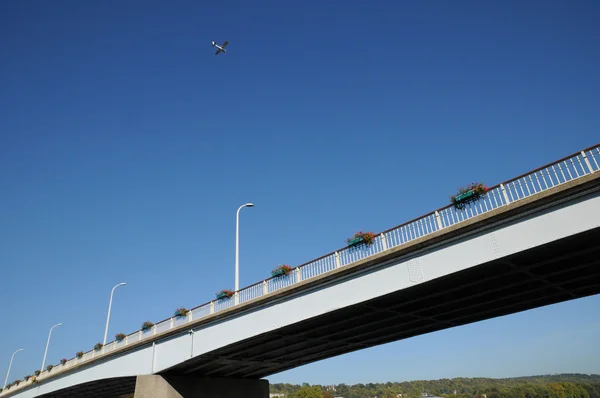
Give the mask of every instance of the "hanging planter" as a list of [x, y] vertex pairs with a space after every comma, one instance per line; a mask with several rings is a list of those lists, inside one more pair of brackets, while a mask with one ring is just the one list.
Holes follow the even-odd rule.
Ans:
[[119, 342], [123, 341], [126, 337], [126, 335], [122, 333], [119, 333], [115, 335], [115, 339], [118, 343]]
[[219, 300], [230, 298], [234, 295], [234, 292], [230, 290], [222, 290], [221, 292], [217, 293], [216, 297], [218, 301]]
[[64, 358], [60, 360], [61, 364], [61, 365], [65, 365], [67, 361], [68, 360]]
[[81, 359], [83, 357], [84, 353], [80, 351], [76, 353], [76, 357], [79, 359]]
[[371, 232], [367, 232], [367, 233], [360, 231], [356, 233], [355, 233], [353, 237], [346, 240], [347, 243], [349, 247], [356, 246], [362, 244], [369, 246], [374, 242], [375, 235]]
[[182, 318], [186, 316], [187, 315], [189, 311], [183, 307], [179, 308], [174, 312], [174, 317], [178, 318]]
[[465, 187], [460, 188], [456, 195], [451, 197], [451, 201], [454, 207], [458, 210], [463, 210], [467, 204], [478, 201], [480, 199], [487, 193], [489, 189], [481, 183], [473, 183]]
[[142, 332], [145, 332], [151, 329], [154, 325], [152, 322], [147, 321], [143, 323], [141, 328]]
[[271, 273], [272, 277], [286, 276], [289, 275], [292, 270], [292, 269], [289, 265], [285, 265], [285, 264], [274, 269]]

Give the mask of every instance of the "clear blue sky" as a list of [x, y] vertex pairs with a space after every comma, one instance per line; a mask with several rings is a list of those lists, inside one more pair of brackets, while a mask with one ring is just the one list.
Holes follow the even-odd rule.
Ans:
[[[11, 381], [40, 367], [49, 327], [58, 322], [48, 354], [49, 364], [89, 349], [102, 339], [110, 289], [122, 280], [129, 284], [116, 292], [109, 335], [137, 330], [143, 321], [165, 319], [179, 306], [192, 307], [212, 299], [218, 290], [234, 287], [235, 209], [250, 200], [257, 206], [243, 211], [241, 223], [241, 286], [269, 277], [270, 270], [281, 263], [300, 264], [336, 249], [358, 229], [379, 232], [445, 205], [457, 187], [478, 179], [493, 185], [600, 141], [600, 3], [596, 1], [377, 1], [323, 2], [241, 1], [53, 1], [0, 1], [0, 269], [0, 375], [3, 379], [13, 350], [26, 348], [15, 357]], [[588, 298], [390, 344], [317, 363], [270, 377], [271, 382], [347, 383], [469, 376], [501, 377], [559, 372], [600, 373], [600, 296]], [[216, 57], [210, 41], [230, 40], [229, 51]]]

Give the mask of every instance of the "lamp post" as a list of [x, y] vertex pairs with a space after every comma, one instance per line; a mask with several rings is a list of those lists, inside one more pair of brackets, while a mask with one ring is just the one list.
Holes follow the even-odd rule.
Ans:
[[108, 330], [110, 317], [111, 311], [112, 301], [114, 292], [117, 287], [126, 285], [126, 283], [120, 283], [113, 287], [111, 291], [109, 303], [107, 318], [104, 336], [103, 343], [104, 346], [106, 343]]
[[21, 348], [17, 350], [12, 354], [8, 370], [3, 387], [3, 391], [6, 387], [6, 386], [9, 376], [13, 360], [15, 354], [20, 351], [24, 350], [25, 349]]
[[238, 208], [236, 215], [236, 242], [235, 265], [235, 286], [236, 304], [237, 302], [237, 296], [239, 288], [239, 218], [240, 210], [245, 207], [252, 207], [255, 205], [252, 203], [246, 203]]
[[42, 364], [40, 371], [40, 373], [43, 371], [44, 367], [49, 344], [52, 332], [52, 331], [55, 327], [62, 326], [62, 323], [55, 324], [57, 325], [52, 326], [49, 332], [47, 343], [45, 350], [45, 351]]

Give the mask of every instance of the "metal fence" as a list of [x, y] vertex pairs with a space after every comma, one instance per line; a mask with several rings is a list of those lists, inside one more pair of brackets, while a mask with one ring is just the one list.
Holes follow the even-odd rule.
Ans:
[[[215, 300], [190, 310], [186, 316], [181, 318], [173, 317], [158, 323], [148, 330], [133, 332], [120, 342], [112, 341], [100, 349], [87, 352], [80, 358], [73, 358], [49, 371], [45, 369], [36, 379], [40, 381], [73, 367], [110, 353], [119, 348], [148, 338], [160, 333], [263, 296], [300, 282], [348, 265], [378, 253], [407, 243], [432, 233], [501, 207], [510, 204], [597, 171], [600, 169], [600, 144], [490, 188], [485, 196], [478, 201], [470, 203], [461, 211], [450, 205], [419, 218], [376, 235], [373, 244], [368, 246], [347, 247], [292, 269], [289, 275], [273, 277], [238, 291], [231, 298]], [[31, 379], [3, 391], [0, 396], [13, 392], [35, 382]]]

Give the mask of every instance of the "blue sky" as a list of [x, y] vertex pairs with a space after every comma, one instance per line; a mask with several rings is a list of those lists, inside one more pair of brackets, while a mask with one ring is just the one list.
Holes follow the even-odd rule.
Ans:
[[[115, 295], [109, 336], [138, 329], [144, 320], [164, 320], [179, 306], [192, 307], [212, 299], [218, 290], [234, 288], [235, 210], [249, 200], [257, 205], [241, 212], [241, 287], [262, 280], [277, 264], [300, 264], [339, 248], [357, 229], [379, 232], [445, 205], [456, 188], [477, 179], [492, 185], [599, 142], [600, 132], [600, 27], [600, 3], [593, 1], [411, 1], [333, 2], [229, 1], [213, 2], [101, 1], [0, 1], [0, 266], [3, 271], [0, 283], [0, 374], [3, 380], [12, 351], [23, 346], [12, 367], [11, 381], [40, 367], [49, 327], [60, 321], [65, 325], [55, 330], [48, 355], [49, 364], [102, 341], [110, 288], [121, 281], [128, 282]], [[499, 377], [564, 372], [600, 373], [600, 296], [595, 296], [360, 351], [272, 376], [271, 382], [347, 383], [477, 376]], [[230, 40], [227, 53], [215, 57], [210, 41]]]

